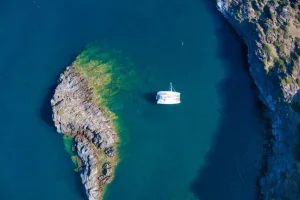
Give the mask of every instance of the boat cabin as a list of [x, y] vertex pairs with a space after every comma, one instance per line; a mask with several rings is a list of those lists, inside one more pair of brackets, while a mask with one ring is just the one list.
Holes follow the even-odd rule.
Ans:
[[175, 91], [175, 90], [172, 85], [172, 83], [170, 83], [170, 91], [161, 91], [157, 92], [156, 98], [157, 102], [157, 104], [179, 104], [180, 102], [180, 93]]

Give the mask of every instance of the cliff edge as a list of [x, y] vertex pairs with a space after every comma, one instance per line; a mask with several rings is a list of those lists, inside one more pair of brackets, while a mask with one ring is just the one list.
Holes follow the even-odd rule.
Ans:
[[80, 160], [79, 171], [88, 196], [90, 200], [97, 200], [101, 199], [105, 187], [112, 179], [111, 173], [115, 167], [116, 163], [115, 160], [114, 147], [116, 140], [116, 134], [112, 127], [109, 120], [104, 117], [103, 113], [98, 106], [92, 103], [92, 90], [89, 88], [87, 80], [71, 66], [66, 69], [65, 72], [60, 75], [59, 82], [54, 95], [51, 101], [53, 112], [53, 119], [58, 132], [74, 137], [74, 143], [73, 150]]
[[241, 36], [248, 47], [248, 60], [250, 68], [250, 72], [259, 91], [261, 101], [266, 105], [268, 109], [267, 113], [272, 125], [272, 129], [271, 138], [268, 142], [267, 146], [271, 146], [271, 150], [263, 153], [267, 155], [266, 167], [268, 169], [259, 177], [260, 191], [260, 199], [273, 200], [278, 200], [287, 199], [292, 200], [300, 199], [300, 141], [299, 137], [300, 125], [300, 100], [299, 96], [300, 82], [300, 13], [299, 9], [300, 5], [300, 0], [252, 0], [248, 1], [244, 0], [217, 0], [217, 7], [233, 26], [240, 36]]
[[[75, 61], [61, 74], [53, 97], [51, 101], [53, 116], [53, 120], [58, 132], [64, 134], [64, 140], [66, 149], [71, 155], [72, 160], [77, 166], [76, 171], [79, 172], [89, 200], [101, 200], [107, 185], [111, 182], [114, 176], [114, 172], [119, 160], [118, 156], [117, 147], [119, 140], [118, 134], [120, 122], [115, 113], [110, 109], [124, 103], [125, 97], [129, 96], [135, 85], [136, 77], [132, 62], [126, 57], [122, 56], [121, 51], [116, 50], [109, 47], [103, 43], [95, 42], [95, 43], [87, 45], [84, 51], [76, 57]], [[117, 96], [122, 98], [122, 103], [117, 101]]]

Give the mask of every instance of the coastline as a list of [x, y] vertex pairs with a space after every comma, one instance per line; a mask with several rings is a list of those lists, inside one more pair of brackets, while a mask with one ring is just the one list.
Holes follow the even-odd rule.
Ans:
[[[69, 67], [60, 75], [59, 82], [51, 102], [53, 113], [53, 120], [58, 132], [63, 134], [73, 141], [71, 151], [75, 153], [71, 157], [76, 166], [75, 171], [79, 172], [89, 200], [97, 200], [102, 199], [108, 184], [113, 180], [116, 167], [119, 162], [118, 145], [120, 141], [118, 133], [120, 131], [116, 115], [110, 108], [110, 104], [114, 99], [116, 95], [129, 88], [130, 84], [124, 82], [134, 74], [129, 68], [120, 67], [120, 62], [125, 62], [121, 58], [120, 52], [119, 52], [97, 43], [88, 45], [84, 51], [79, 55], [70, 67]], [[65, 146], [69, 154], [70, 152], [70, 147]], [[123, 73], [125, 69], [128, 73]], [[71, 142], [67, 140], [63, 142]]]
[[295, 156], [295, 151], [299, 137], [299, 133], [297, 130], [297, 125], [300, 119], [297, 109], [293, 105], [299, 102], [298, 94], [299, 86], [298, 81], [299, 63], [297, 38], [300, 37], [296, 17], [298, 11], [294, 10], [295, 5], [292, 5], [288, 2], [269, 2], [265, 1], [244, 3], [235, 1], [223, 0], [216, 0], [217, 8], [230, 23], [244, 41], [248, 47], [248, 62], [250, 66], [250, 73], [259, 91], [259, 98], [267, 108], [265, 114], [270, 124], [270, 132], [266, 133], [265, 144], [263, 151], [263, 158], [257, 183], [260, 194], [257, 195], [258, 199], [298, 199], [300, 194], [299, 191], [299, 161]]

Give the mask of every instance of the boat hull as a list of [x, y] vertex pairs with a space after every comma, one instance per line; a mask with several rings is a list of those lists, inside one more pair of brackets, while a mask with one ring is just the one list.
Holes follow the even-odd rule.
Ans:
[[180, 94], [179, 92], [169, 91], [159, 91], [158, 93], [157, 91], [156, 101], [157, 99], [157, 104], [180, 104]]

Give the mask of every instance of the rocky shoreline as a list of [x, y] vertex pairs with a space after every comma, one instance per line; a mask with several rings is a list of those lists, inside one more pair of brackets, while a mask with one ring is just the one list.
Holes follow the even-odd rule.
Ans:
[[73, 150], [78, 157], [81, 164], [78, 168], [89, 200], [97, 200], [102, 199], [106, 185], [112, 181], [114, 172], [118, 159], [115, 149], [116, 143], [118, 139], [116, 132], [111, 121], [105, 117], [99, 106], [95, 105], [92, 98], [92, 88], [89, 87], [88, 80], [75, 70], [75, 66], [69, 66], [60, 76], [57, 87], [51, 102], [53, 113], [53, 120], [58, 132], [69, 136], [74, 137], [74, 141]]
[[259, 97], [267, 108], [266, 115], [270, 121], [271, 125], [271, 132], [268, 138], [263, 157], [261, 175], [258, 180], [260, 189], [259, 199], [271, 200], [280, 200], [284, 199], [293, 200], [300, 199], [300, 172], [299, 153], [297, 149], [299, 145], [299, 132], [300, 112], [299, 100], [300, 78], [300, 14], [299, 10], [300, 4], [299, 0], [290, 1], [286, 0], [276, 0], [272, 1], [262, 0], [242, 1], [244, 0], [217, 0], [217, 8], [232, 25], [245, 42], [248, 47], [248, 60], [251, 74], [256, 85], [259, 91]]

